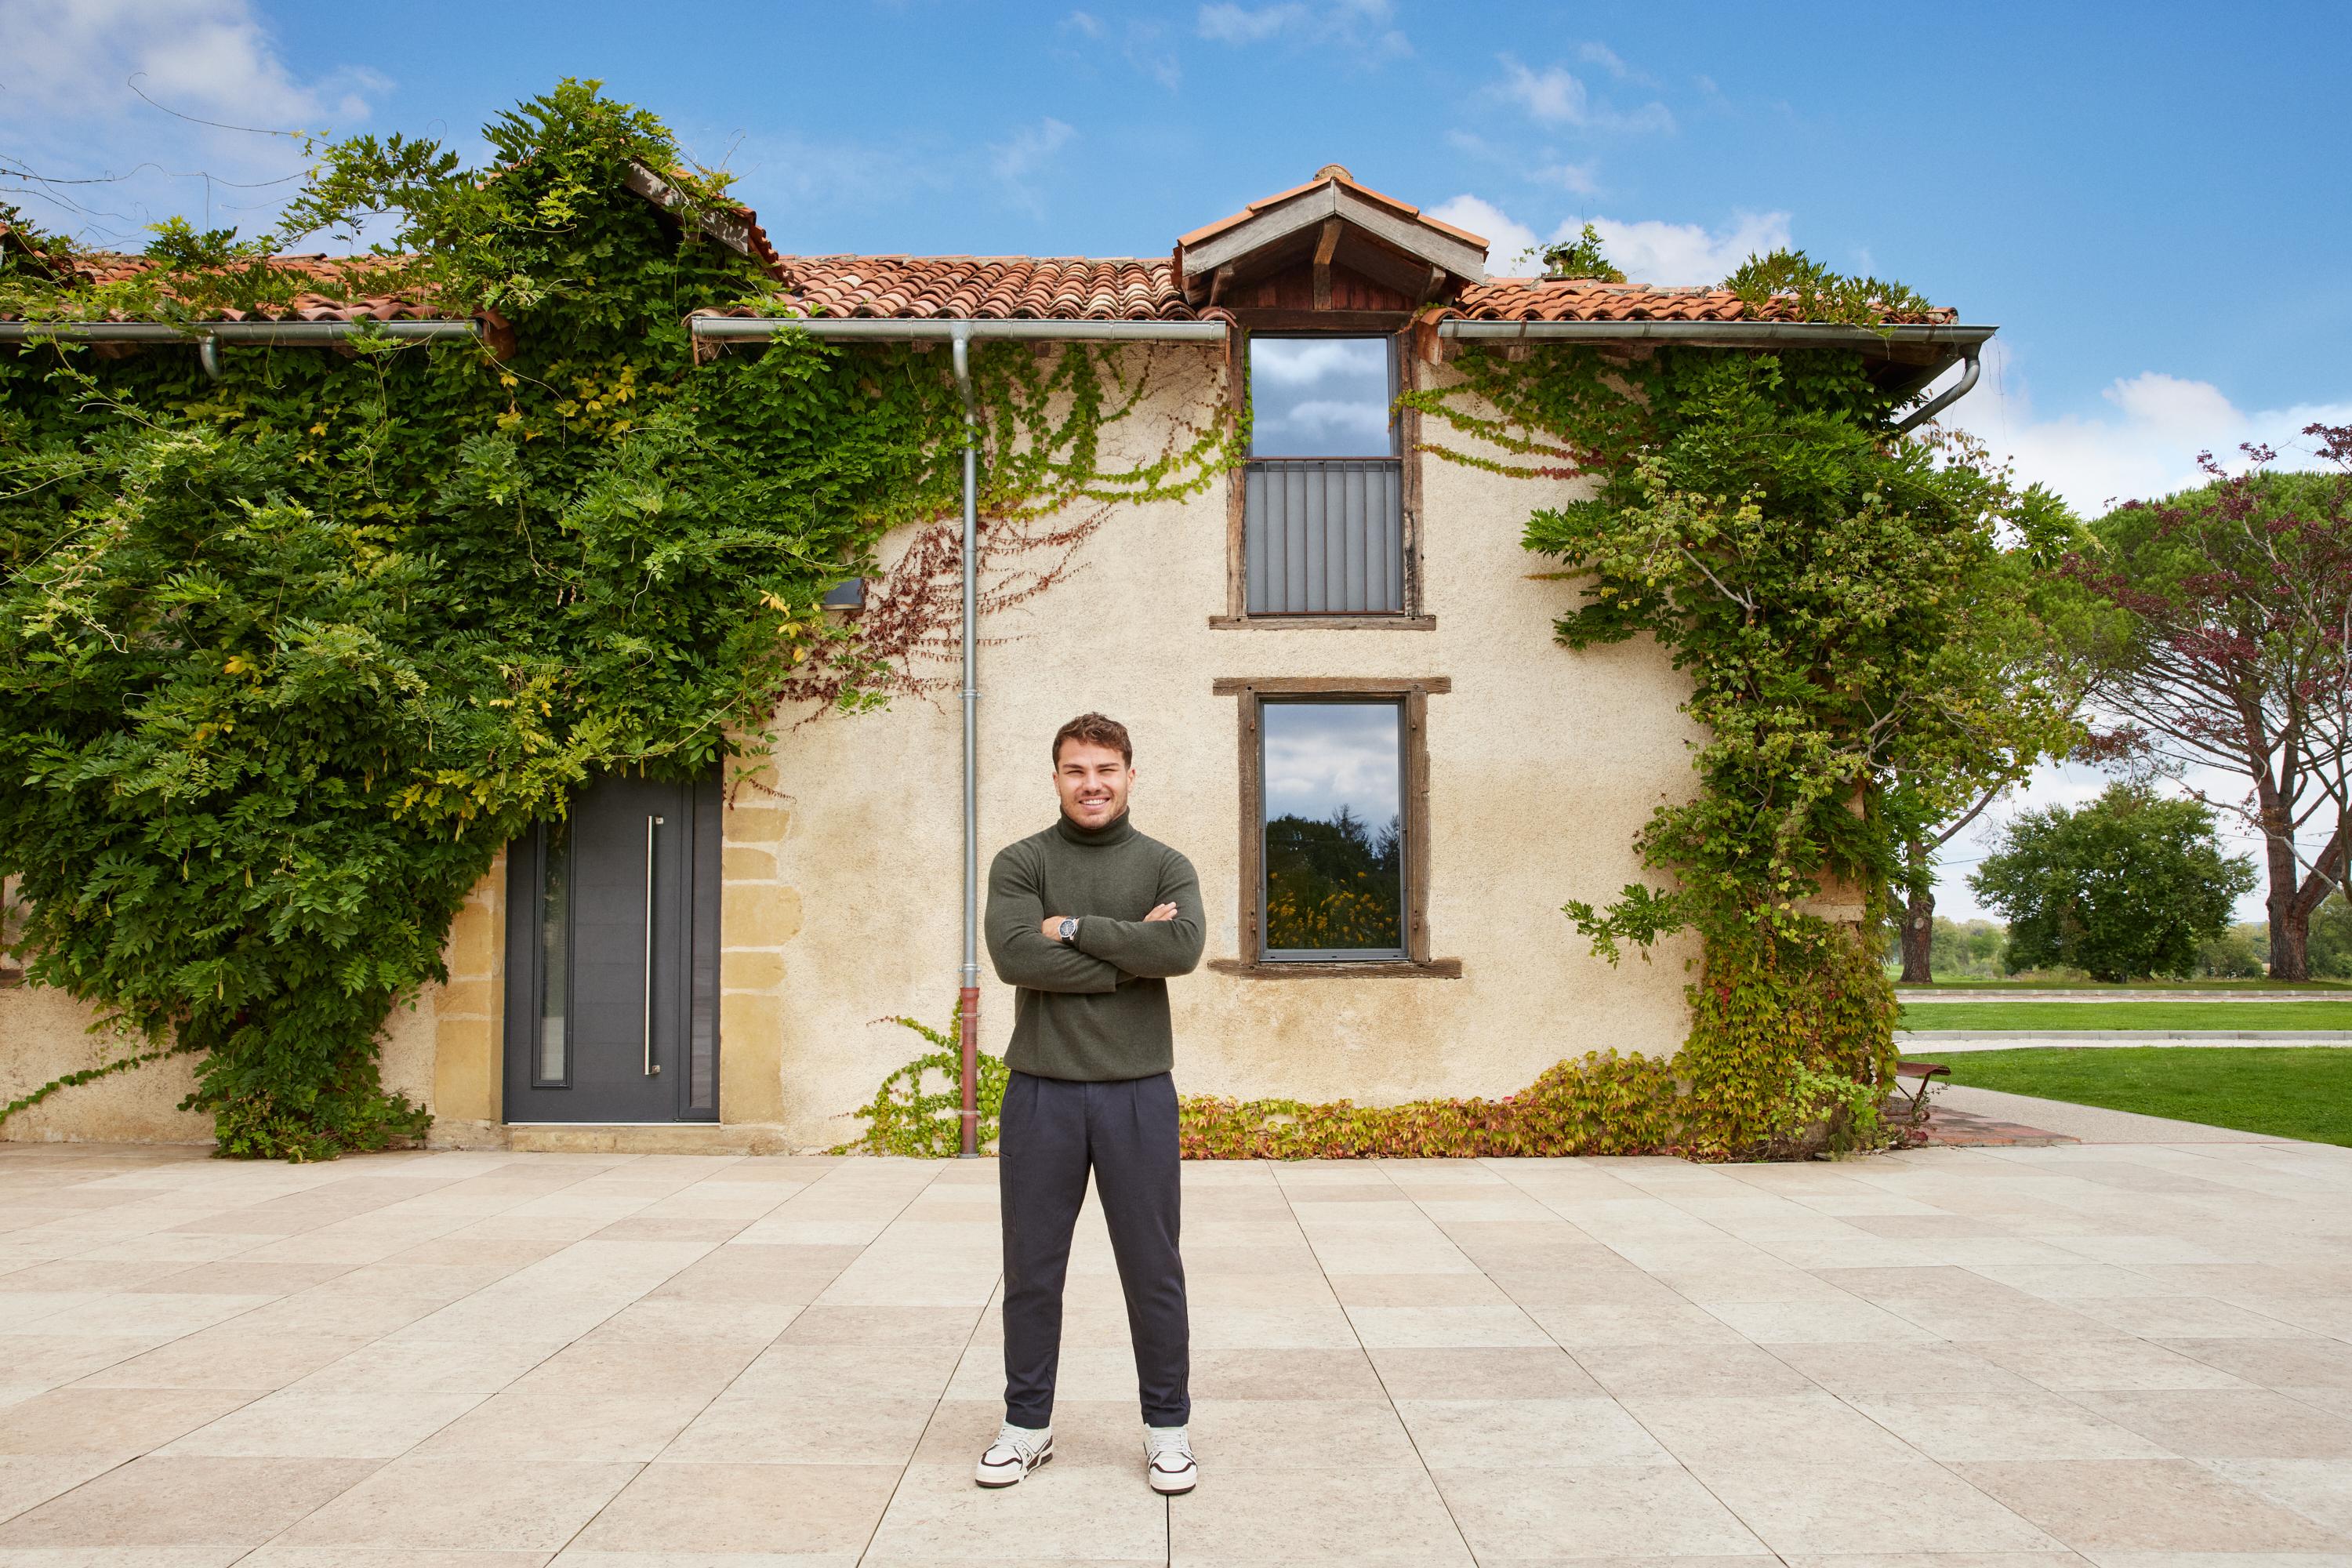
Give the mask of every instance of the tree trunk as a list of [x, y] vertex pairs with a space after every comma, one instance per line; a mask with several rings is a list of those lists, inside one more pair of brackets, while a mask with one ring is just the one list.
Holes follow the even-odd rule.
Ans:
[[1930, 963], [1935, 900], [1932, 862], [1924, 846], [1915, 839], [1905, 846], [1904, 867], [1906, 896], [1900, 933], [1902, 967], [1901, 980], [1904, 984], [1925, 984], [1932, 982]]
[[2301, 872], [2291, 848], [2273, 837], [2265, 843], [2269, 889], [2265, 902], [2269, 920], [2269, 978], [2298, 982], [2309, 979], [2307, 944], [2310, 910], [2299, 900]]

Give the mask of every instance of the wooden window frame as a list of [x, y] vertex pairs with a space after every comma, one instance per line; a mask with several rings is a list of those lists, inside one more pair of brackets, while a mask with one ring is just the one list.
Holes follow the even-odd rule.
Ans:
[[[1397, 613], [1256, 616], [1248, 613], [1245, 465], [1227, 472], [1228, 608], [1225, 614], [1208, 617], [1213, 629], [1275, 631], [1309, 629], [1433, 631], [1437, 620], [1423, 609], [1422, 589], [1422, 514], [1421, 415], [1410, 405], [1396, 412], [1394, 437], [1399, 462], [1403, 559], [1403, 609]], [[1270, 336], [1388, 337], [1394, 381], [1399, 395], [1416, 389], [1418, 370], [1412, 330], [1383, 318], [1377, 326], [1349, 326], [1338, 321], [1266, 321], [1256, 327]], [[1247, 414], [1249, 323], [1236, 324], [1227, 336], [1227, 398], [1236, 418]]]
[[[1459, 978], [1463, 970], [1459, 958], [1433, 958], [1427, 914], [1431, 875], [1427, 698], [1451, 692], [1450, 677], [1342, 677], [1218, 678], [1212, 682], [1213, 694], [1237, 698], [1240, 808], [1238, 931], [1243, 957], [1211, 959], [1208, 967], [1220, 973], [1255, 978]], [[1310, 699], [1318, 697], [1386, 699], [1401, 703], [1404, 767], [1402, 796], [1405, 839], [1405, 959], [1326, 961], [1265, 958], [1263, 939], [1264, 863], [1260, 718], [1264, 699]]]

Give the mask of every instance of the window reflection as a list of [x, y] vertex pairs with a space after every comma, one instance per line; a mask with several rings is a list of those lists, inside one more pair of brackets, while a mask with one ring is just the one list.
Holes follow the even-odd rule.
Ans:
[[1265, 949], [1275, 955], [1402, 956], [1403, 950], [1403, 840], [1402, 809], [1402, 705], [1394, 702], [1266, 702], [1261, 715], [1265, 864]]
[[1278, 338], [1254, 336], [1248, 341], [1253, 457], [1392, 457], [1391, 345], [1387, 338]]
[[567, 1012], [570, 945], [571, 840], [569, 817], [546, 824], [541, 906], [541, 993], [536, 1076], [541, 1083], [560, 1083], [568, 1079]]

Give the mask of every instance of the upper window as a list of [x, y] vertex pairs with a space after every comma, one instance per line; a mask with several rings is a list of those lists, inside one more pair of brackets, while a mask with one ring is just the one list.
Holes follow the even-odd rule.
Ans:
[[1252, 335], [1248, 345], [1253, 451], [1244, 474], [1244, 523], [1245, 614], [1255, 618], [1291, 616], [1402, 616], [1407, 598], [1403, 482], [1393, 410], [1396, 371], [1393, 340], [1375, 337], [1286, 337]]
[[1404, 703], [1390, 700], [1333, 701], [1265, 701], [1260, 721], [1265, 959], [1405, 959]]
[[1253, 334], [1248, 342], [1253, 458], [1390, 458], [1395, 454], [1392, 411], [1395, 394], [1391, 340], [1384, 337], [1275, 337]]

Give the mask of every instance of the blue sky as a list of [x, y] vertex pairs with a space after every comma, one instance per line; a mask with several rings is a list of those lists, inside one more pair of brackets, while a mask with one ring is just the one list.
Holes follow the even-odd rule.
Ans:
[[[1986, 380], [1956, 417], [2084, 508], [2191, 481], [2198, 448], [2292, 435], [2313, 417], [2352, 422], [2352, 168], [2342, 156], [2341, 6], [2268, 5], [2254, 20], [2206, 5], [1744, 7], [1726, 5], [1425, 5], [1397, 0], [1156, 5], [729, 5], [494, 4], [415, 0], [394, 8], [253, 0], [0, 0], [0, 163], [57, 179], [129, 178], [54, 189], [29, 210], [94, 241], [135, 247], [141, 223], [173, 212], [258, 227], [300, 161], [286, 139], [189, 124], [142, 100], [229, 125], [438, 133], [471, 153], [483, 118], [565, 75], [593, 76], [667, 117], [701, 162], [730, 167], [781, 249], [1162, 255], [1180, 233], [1340, 161], [1365, 183], [1490, 235], [1499, 271], [1517, 247], [1591, 219], [1638, 280], [1711, 282], [1748, 250], [1788, 242], [1839, 267], [1892, 276], [2002, 330]], [[2095, 787], [2053, 774], [2050, 799]]]

